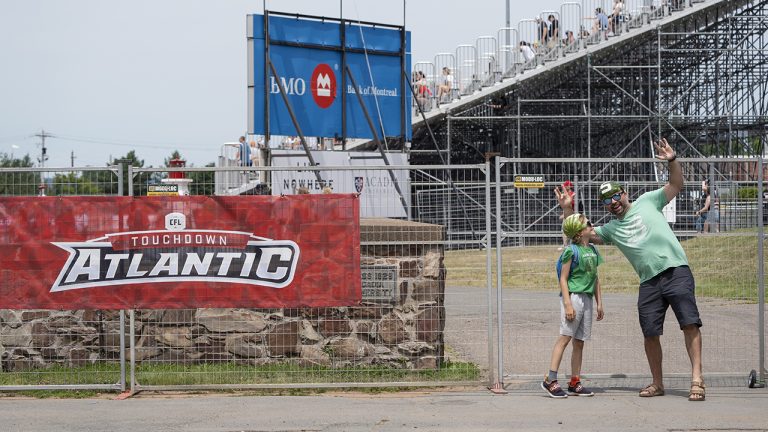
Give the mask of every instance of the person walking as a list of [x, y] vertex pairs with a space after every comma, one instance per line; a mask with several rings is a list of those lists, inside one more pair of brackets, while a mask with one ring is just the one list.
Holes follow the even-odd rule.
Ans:
[[[710, 187], [709, 180], [704, 180], [702, 184], [703, 189], [706, 194], [705, 208], [702, 209], [701, 214], [704, 218], [703, 227], [703, 232], [719, 232], [719, 223], [720, 219], [719, 212], [719, 196], [716, 187]], [[704, 215], [703, 211], [706, 211], [706, 215]]]
[[[597, 269], [602, 260], [596, 248], [589, 242], [595, 235], [591, 222], [584, 216], [577, 212], [567, 217], [562, 224], [563, 234], [569, 238], [570, 244], [563, 252], [558, 261], [558, 279], [560, 290], [560, 335], [556, 341], [552, 352], [549, 370], [541, 386], [551, 398], [564, 398], [568, 396], [594, 396], [593, 392], [582, 386], [580, 375], [581, 371], [584, 342], [590, 339], [593, 315], [593, 297], [597, 310], [597, 321], [603, 320], [604, 315], [602, 298]], [[564, 392], [558, 383], [557, 376], [564, 351], [572, 340], [571, 367], [571, 376], [568, 386], [568, 393]]]
[[708, 214], [710, 206], [710, 197], [708, 189], [706, 180], [702, 182], [701, 191], [699, 200], [699, 205], [700, 209], [696, 211], [696, 217], [697, 215], [695, 226], [697, 232], [704, 232], [704, 228], [705, 224]]
[[[660, 341], [666, 310], [671, 305], [682, 331], [691, 365], [691, 383], [688, 399], [692, 401], [705, 401], [705, 386], [702, 369], [702, 339], [700, 329], [702, 325], [695, 297], [695, 281], [688, 265], [687, 256], [663, 215], [662, 208], [680, 193], [683, 186], [682, 169], [673, 149], [664, 138], [654, 143], [657, 159], [668, 162], [669, 182], [659, 189], [644, 193], [632, 203], [621, 184], [611, 181], [600, 185], [599, 195], [604, 208], [616, 218], [601, 227], [596, 227], [594, 243], [614, 244], [624, 254], [640, 278], [638, 305], [639, 322], [644, 338], [644, 347], [653, 381], [639, 392], [640, 397], [661, 396], [665, 394], [662, 370], [662, 349]], [[570, 196], [555, 189], [555, 196], [567, 217], [573, 213]]]

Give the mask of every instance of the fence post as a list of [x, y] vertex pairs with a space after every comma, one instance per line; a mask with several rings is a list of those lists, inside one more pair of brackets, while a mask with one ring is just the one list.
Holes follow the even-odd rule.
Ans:
[[117, 171], [118, 181], [118, 196], [123, 196], [124, 194], [123, 177], [124, 179], [124, 166], [122, 163], [118, 163], [118, 168], [117, 166], [118, 172]]
[[128, 196], [132, 196], [134, 195], [133, 186], [133, 166], [130, 164], [128, 164], [127, 177], [128, 192]]
[[757, 257], [758, 302], [758, 324], [759, 346], [759, 373], [761, 381], [766, 379], [765, 352], [765, 304], [764, 263], [764, 232], [763, 207], [764, 203], [763, 190], [763, 183], [764, 179], [763, 172], [763, 159], [762, 152], [758, 158], [758, 176], [757, 199], [758, 205], [757, 214], [758, 222]]
[[501, 186], [500, 174], [501, 168], [501, 157], [497, 155], [495, 158], [496, 206], [496, 252], [497, 264], [496, 268], [497, 296], [497, 309], [496, 313], [497, 323], [497, 374], [496, 381], [491, 390], [495, 393], [503, 394], [508, 392], [503, 387], [503, 349], [502, 290], [502, 256], [501, 252], [502, 242], [501, 219], [501, 196], [500, 192]]
[[493, 387], [495, 383], [494, 377], [493, 360], [493, 314], [492, 301], [493, 297], [492, 280], [493, 275], [492, 270], [492, 260], [491, 256], [492, 242], [491, 217], [492, 209], [490, 178], [491, 174], [490, 169], [490, 160], [486, 157], [485, 168], [485, 191], [486, 213], [486, 237], [485, 241], [486, 253], [486, 271], [487, 305], [488, 356], [489, 374], [489, 388]]
[[125, 311], [120, 309], [119, 321], [120, 319], [120, 384], [121, 392], [125, 392], [126, 388], [126, 359], [125, 352], [126, 348], [125, 327]]
[[135, 356], [136, 352], [135, 347], [135, 310], [131, 309], [129, 313], [130, 319], [129, 323], [130, 327], [129, 331], [130, 333], [130, 387], [131, 393], [135, 393], [136, 389], [135, 364]]

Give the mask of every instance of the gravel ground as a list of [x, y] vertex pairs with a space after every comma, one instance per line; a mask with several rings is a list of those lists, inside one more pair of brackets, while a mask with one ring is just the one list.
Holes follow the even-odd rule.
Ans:
[[[552, 348], [559, 330], [559, 300], [555, 292], [503, 290], [503, 370], [509, 382], [511, 378], [528, 379], [541, 376], [547, 370]], [[703, 366], [709, 385], [734, 385], [732, 377], [737, 378], [741, 386], [750, 370], [758, 368], [758, 306], [715, 299], [699, 298], [698, 302], [703, 324]], [[623, 385], [627, 377], [639, 377], [643, 379], [649, 375], [636, 309], [636, 294], [606, 293], [604, 297], [605, 320], [593, 323], [592, 339], [585, 344], [582, 374], [612, 379], [617, 385]], [[488, 337], [488, 306], [485, 288], [446, 287], [446, 317], [445, 340], [448, 347], [449, 357], [474, 362], [487, 371], [489, 362]], [[662, 338], [665, 377], [685, 379], [690, 372], [690, 365], [685, 349], [683, 336], [673, 313], [669, 308]], [[560, 373], [570, 373], [570, 348], [562, 360]], [[497, 336], [494, 332], [493, 339], [496, 346]], [[495, 292], [492, 296], [495, 311]]]

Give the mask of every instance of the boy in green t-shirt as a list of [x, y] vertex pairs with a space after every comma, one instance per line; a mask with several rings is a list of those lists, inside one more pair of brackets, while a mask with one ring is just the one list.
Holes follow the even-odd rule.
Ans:
[[[559, 281], [561, 293], [561, 314], [560, 335], [554, 346], [550, 364], [550, 369], [541, 386], [552, 398], [565, 398], [569, 394], [575, 396], [593, 396], [594, 393], [583, 387], [579, 377], [581, 369], [584, 341], [590, 339], [593, 314], [593, 296], [597, 307], [597, 321], [602, 320], [604, 315], [601, 292], [597, 270], [598, 265], [602, 262], [602, 258], [590, 241], [595, 235], [592, 225], [582, 214], [575, 213], [565, 218], [563, 225], [563, 234], [572, 242], [564, 250], [559, 260], [561, 267]], [[564, 392], [557, 380], [557, 373], [564, 351], [573, 339], [571, 362], [571, 377], [568, 387], [568, 393]]]

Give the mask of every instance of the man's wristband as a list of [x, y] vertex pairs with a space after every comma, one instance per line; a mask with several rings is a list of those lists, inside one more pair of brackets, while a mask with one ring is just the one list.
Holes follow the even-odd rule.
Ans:
[[668, 159], [668, 163], [670, 163], [676, 160], [676, 155], [674, 156], [672, 157], [674, 158]]

